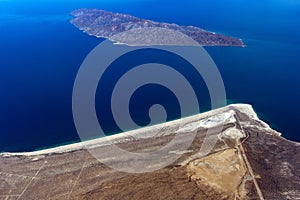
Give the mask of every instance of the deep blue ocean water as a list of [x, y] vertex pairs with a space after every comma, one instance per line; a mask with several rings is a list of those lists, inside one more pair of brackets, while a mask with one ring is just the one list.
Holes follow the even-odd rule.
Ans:
[[[246, 42], [247, 48], [221, 47], [205, 47], [219, 68], [224, 81], [229, 103], [250, 103], [262, 119], [289, 139], [300, 141], [298, 125], [298, 118], [300, 114], [300, 96], [299, 92], [300, 80], [300, 36], [300, 2], [295, 0], [240, 0], [236, 1], [224, 0], [213, 1], [209, 0], [171, 1], [146, 0], [148, 1], [130, 0], [125, 1], [117, 0], [109, 1], [99, 0], [87, 1], [83, 0], [67, 1], [30, 0], [26, 1], [18, 0], [2, 0], [0, 4], [0, 102], [0, 151], [26, 151], [68, 143], [78, 140], [72, 116], [72, 90], [76, 74], [83, 60], [88, 54], [101, 40], [83, 33], [69, 23], [69, 14], [72, 10], [84, 7], [104, 9], [115, 12], [128, 13], [143, 18], [159, 21], [172, 22], [182, 25], [194, 25], [213, 31], [241, 38]], [[172, 112], [170, 118], [178, 117]], [[108, 127], [113, 133], [114, 127]], [[160, 92], [160, 87], [154, 89]]]

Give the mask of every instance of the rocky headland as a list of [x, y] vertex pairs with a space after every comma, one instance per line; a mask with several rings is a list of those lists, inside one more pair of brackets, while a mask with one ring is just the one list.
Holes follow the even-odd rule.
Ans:
[[[300, 198], [300, 145], [286, 139], [258, 118], [250, 105], [236, 104], [205, 113], [189, 117], [184, 119], [185, 125], [178, 130], [179, 120], [116, 135], [85, 142], [32, 152], [18, 153], [0, 153], [0, 199], [123, 199], [176, 199], [180, 200], [189, 199], [209, 199], [213, 200], [224, 199], [252, 199], [269, 199], [276, 200]], [[108, 162], [124, 164], [128, 169], [132, 166], [131, 160], [123, 155], [116, 156], [108, 151], [107, 139], [114, 144], [125, 150], [136, 153], [153, 151], [162, 147], [170, 142], [175, 136], [182, 137], [178, 144], [193, 130], [197, 130], [196, 136], [191, 146], [185, 151], [175, 151], [169, 152], [165, 159], [175, 154], [180, 155], [179, 159], [167, 166], [157, 170], [144, 173], [127, 173], [110, 168], [93, 157], [86, 148], [99, 149]], [[215, 133], [218, 139], [216, 144], [209, 154], [201, 156], [200, 151], [208, 129], [215, 130], [222, 125], [222, 130]], [[159, 134], [153, 135], [150, 130], [163, 126]], [[137, 162], [138, 167], [152, 167], [150, 166], [143, 166], [143, 162]], [[140, 135], [144, 137], [135, 137]]]

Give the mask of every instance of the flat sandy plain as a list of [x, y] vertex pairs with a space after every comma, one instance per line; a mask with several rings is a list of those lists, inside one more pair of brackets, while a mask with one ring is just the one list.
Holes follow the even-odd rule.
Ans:
[[[0, 199], [97, 199], [227, 199], [300, 199], [300, 144], [282, 138], [279, 133], [273, 130], [265, 123], [258, 119], [251, 106], [243, 104], [236, 104], [183, 119], [99, 139], [34, 152], [12, 153], [0, 153]], [[101, 151], [106, 163], [118, 163], [129, 170], [134, 169], [152, 168], [144, 165], [148, 162], [147, 157], [135, 162], [133, 167], [130, 158], [125, 155], [114, 155], [109, 150], [112, 144], [124, 150], [137, 153], [152, 152], [165, 146], [176, 136], [183, 139], [176, 142], [175, 146], [185, 141], [186, 136], [193, 130], [197, 131], [191, 147], [184, 151], [171, 151], [165, 156], [165, 160], [174, 155], [181, 155], [177, 160], [164, 167], [157, 170], [144, 173], [128, 173], [116, 170], [98, 161], [87, 149]], [[200, 150], [208, 130], [216, 130], [217, 143], [208, 155], [201, 154]], [[178, 125], [183, 122], [182, 126]]]

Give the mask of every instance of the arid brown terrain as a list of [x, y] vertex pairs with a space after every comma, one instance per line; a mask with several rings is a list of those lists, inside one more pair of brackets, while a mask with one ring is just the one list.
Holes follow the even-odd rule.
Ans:
[[[191, 146], [185, 151], [169, 152], [169, 154], [181, 154], [180, 158], [166, 167], [151, 172], [141, 173], [131, 173], [121, 172], [108, 167], [97, 160], [84, 147], [55, 149], [38, 152], [26, 153], [6, 153], [0, 154], [0, 199], [6, 200], [21, 199], [29, 200], [54, 199], [120, 199], [124, 200], [145, 199], [168, 199], [172, 200], [197, 199], [230, 199], [234, 200], [241, 199], [265, 199], [269, 200], [300, 199], [300, 144], [288, 141], [266, 124], [258, 119], [250, 106], [246, 105], [233, 105], [204, 114], [201, 114], [194, 118], [200, 119], [197, 134]], [[177, 132], [167, 126], [163, 134], [149, 137], [137, 138], [125, 134], [117, 138], [114, 143], [123, 149], [133, 152], [143, 152], [152, 151], [163, 146], [171, 141]], [[202, 156], [199, 152], [208, 128], [213, 129], [222, 124], [222, 132], [216, 132], [218, 139], [217, 143], [209, 154]], [[113, 157], [107, 150], [108, 146], [102, 145], [93, 147], [98, 149], [112, 162], [117, 162], [127, 164], [126, 156]], [[178, 132], [183, 141], [187, 132]], [[225, 118], [219, 117], [229, 113], [229, 117]]]
[[[158, 45], [165, 44], [163, 45], [173, 44], [174, 40], [179, 40], [181, 45], [190, 45], [190, 43], [186, 44], [185, 40], [182, 37], [186, 36], [191, 38], [196, 41], [201, 45], [208, 46], [232, 46], [243, 47], [245, 46], [242, 40], [240, 39], [212, 32], [193, 26], [182, 26], [172, 23], [156, 22], [151, 20], [143, 19], [126, 14], [114, 13], [102, 10], [84, 8], [76, 10], [70, 14], [75, 17], [71, 21], [72, 24], [81, 30], [90, 35], [102, 38], [107, 38], [119, 42], [131, 45], [138, 45], [131, 40], [132, 34], [128, 31], [136, 29], [138, 31], [134, 33], [135, 40], [139, 40], [143, 44], [156, 44], [155, 41], [160, 41]], [[171, 30], [174, 32], [161, 32], [161, 29]], [[145, 32], [139, 32], [146, 29], [149, 30]], [[144, 37], [139, 38], [139, 34]], [[176, 32], [182, 33], [177, 35]], [[166, 34], [165, 38], [161, 37]], [[146, 33], [150, 30], [150, 34]], [[119, 34], [126, 32], [126, 34]]]

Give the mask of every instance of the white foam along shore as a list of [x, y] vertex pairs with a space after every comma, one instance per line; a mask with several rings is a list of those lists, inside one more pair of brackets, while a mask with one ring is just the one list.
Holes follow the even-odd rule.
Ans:
[[[219, 124], [232, 120], [233, 108], [238, 110], [243, 113], [247, 114], [251, 119], [259, 120], [256, 114], [251, 105], [245, 104], [233, 104], [225, 107], [220, 108], [203, 113], [168, 122], [163, 123], [134, 130], [100, 138], [95, 139], [52, 148], [45, 149], [31, 152], [9, 153], [1, 153], [0, 156], [10, 157], [11, 156], [41, 156], [49, 154], [60, 153], [64, 153], [79, 150], [86, 148], [94, 148], [124, 141], [125, 141], [133, 137], [136, 138], [145, 138], [149, 137], [158, 136], [175, 133], [186, 132], [192, 129], [199, 128], [208, 128], [213, 127]], [[269, 125], [265, 124], [268, 129]], [[160, 130], [158, 135], [157, 130]]]

